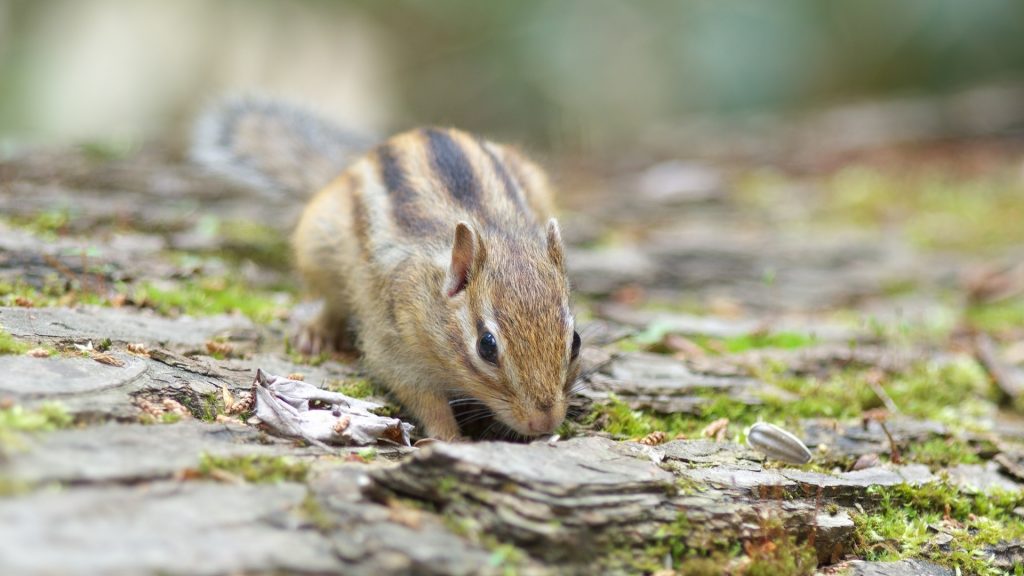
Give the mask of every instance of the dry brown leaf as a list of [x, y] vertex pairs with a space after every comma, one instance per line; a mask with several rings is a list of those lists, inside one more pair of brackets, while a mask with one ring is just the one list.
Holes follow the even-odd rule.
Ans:
[[254, 395], [250, 392], [241, 392], [230, 409], [224, 411], [230, 415], [237, 415], [252, 410], [254, 403]]
[[186, 407], [179, 402], [171, 398], [163, 398], [161, 402], [161, 409], [167, 413], [172, 413], [184, 418], [191, 418], [192, 414]]
[[155, 418], [160, 417], [165, 412], [163, 408], [145, 399], [139, 398], [141, 399], [137, 399], [136, 404], [142, 412]]
[[706, 351], [702, 347], [686, 337], [676, 334], [669, 333], [664, 336], [662, 343], [666, 349], [675, 353], [680, 359], [699, 358], [703, 358], [707, 356]]
[[880, 460], [878, 454], [872, 453], [864, 454], [857, 459], [852, 468], [853, 471], [862, 470], [879, 466], [880, 464]]
[[334, 431], [339, 434], [340, 434], [347, 429], [351, 421], [350, 416], [342, 415], [334, 427]]
[[205, 345], [207, 352], [211, 355], [218, 355], [229, 356], [233, 351], [233, 347], [230, 343], [210, 340], [206, 342]]
[[422, 523], [423, 514], [419, 510], [406, 506], [394, 501], [390, 501], [388, 506], [389, 510], [389, 519], [394, 522], [401, 524], [413, 529], [419, 529]]
[[14, 305], [21, 307], [26, 307], [30, 308], [34, 306], [33, 302], [29, 299], [22, 296], [19, 296], [14, 299]]
[[129, 352], [135, 354], [149, 357], [149, 352], [145, 344], [141, 343], [129, 343], [126, 347]]
[[224, 407], [225, 412], [231, 413], [234, 407], [236, 401], [234, 397], [230, 391], [226, 386], [222, 385], [221, 388], [222, 400]]
[[288, 379], [299, 381], [304, 381], [304, 374], [300, 373], [292, 373], [287, 376]]
[[702, 430], [702, 436], [714, 439], [718, 441], [724, 441], [728, 426], [730, 422], [728, 418], [721, 418], [714, 421]]
[[95, 352], [90, 355], [93, 360], [102, 364], [118, 367], [122, 367], [126, 363], [112, 355], [104, 353]]
[[647, 435], [639, 440], [639, 443], [649, 446], [653, 446], [661, 444], [665, 442], [667, 438], [666, 433], [661, 431], [656, 431]]

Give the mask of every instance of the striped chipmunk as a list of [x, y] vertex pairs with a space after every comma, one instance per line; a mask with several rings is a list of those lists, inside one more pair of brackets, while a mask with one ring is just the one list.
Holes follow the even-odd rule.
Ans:
[[192, 152], [194, 159], [212, 171], [266, 190], [299, 195], [320, 189], [308, 202], [292, 238], [295, 264], [312, 295], [324, 300], [323, 312], [295, 335], [294, 345], [307, 355], [355, 344], [372, 379], [387, 388], [434, 439], [453, 440], [463, 437], [453, 407], [475, 406], [465, 413], [476, 419], [481, 411], [520, 436], [552, 434], [562, 422], [579, 372], [580, 336], [575, 330], [562, 241], [546, 177], [541, 169], [514, 149], [450, 128], [421, 128], [399, 134], [344, 166], [355, 142], [341, 130], [307, 112], [274, 100], [228, 100], [212, 109], [198, 122]]

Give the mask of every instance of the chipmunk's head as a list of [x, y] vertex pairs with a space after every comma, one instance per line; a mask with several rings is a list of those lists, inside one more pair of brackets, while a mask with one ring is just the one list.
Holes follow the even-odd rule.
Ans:
[[557, 221], [550, 219], [543, 238], [494, 237], [486, 245], [479, 232], [465, 222], [459, 222], [455, 231], [450, 264], [445, 284], [445, 293], [451, 305], [452, 315], [448, 325], [450, 341], [457, 351], [454, 377], [463, 391], [486, 405], [501, 422], [520, 434], [528, 436], [553, 433], [565, 418], [569, 392], [578, 376], [581, 342], [570, 307], [569, 286], [565, 271], [563, 245]]

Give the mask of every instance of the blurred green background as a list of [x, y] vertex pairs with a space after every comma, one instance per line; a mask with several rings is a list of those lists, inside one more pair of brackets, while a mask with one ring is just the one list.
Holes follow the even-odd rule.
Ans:
[[657, 140], [662, 132], [698, 119], [749, 118], [887, 98], [949, 94], [976, 86], [1016, 87], [1024, 78], [1024, 3], [993, 0], [884, 0], [739, 2], [730, 0], [629, 2], [613, 0], [418, 1], [128, 0], [0, 0], [0, 138], [7, 144], [105, 139], [139, 140], [182, 136], [201, 105], [226, 92], [258, 92], [305, 102], [354, 129], [384, 133], [416, 123], [451, 124], [547, 149], [577, 151], [623, 150]]

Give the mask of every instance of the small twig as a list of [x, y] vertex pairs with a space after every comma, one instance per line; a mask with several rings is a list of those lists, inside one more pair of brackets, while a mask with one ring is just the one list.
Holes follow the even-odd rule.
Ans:
[[49, 265], [58, 271], [62, 275], [74, 282], [82, 283], [81, 278], [72, 270], [66, 266], [53, 256], [45, 253], [42, 257]]
[[887, 393], [881, 383], [881, 375], [873, 371], [867, 375], [866, 380], [867, 383], [872, 390], [879, 398], [890, 413], [898, 414], [900, 411], [893, 399]]
[[974, 349], [976, 358], [1002, 392], [1012, 400], [1020, 398], [1024, 393], [1024, 378], [1019, 373], [1015, 372], [1000, 359], [991, 338], [986, 333], [978, 333], [974, 339]]
[[883, 420], [878, 420], [878, 423], [888, 439], [890, 446], [891, 453], [890, 457], [892, 464], [902, 464], [900, 451], [893, 437], [888, 430]]

